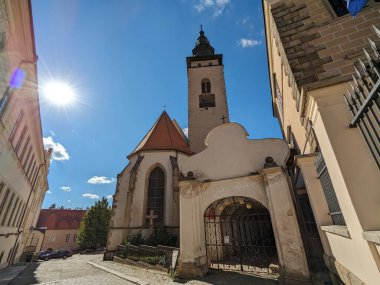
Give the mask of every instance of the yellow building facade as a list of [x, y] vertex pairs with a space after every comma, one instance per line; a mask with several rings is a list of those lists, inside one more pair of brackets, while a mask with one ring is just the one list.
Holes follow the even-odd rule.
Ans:
[[31, 5], [31, 1], [25, 0], [0, 0], [0, 268], [6, 267], [24, 258], [29, 252], [38, 251], [38, 247], [41, 243], [35, 237], [44, 237], [41, 233], [34, 230], [45, 194], [48, 188], [47, 177], [51, 152], [44, 150], [43, 143], [38, 94], [37, 69], [36, 64], [37, 58], [35, 46]]
[[370, 0], [364, 8], [353, 18], [340, 1], [317, 0], [309, 1], [281, 0], [264, 0], [263, 3], [269, 71], [274, 115], [278, 118], [284, 137], [292, 150], [287, 169], [291, 177], [294, 190], [293, 197], [296, 204], [306, 250], [308, 254], [309, 267], [318, 266], [318, 259], [329, 269], [334, 284], [379, 284], [380, 276], [380, 192], [379, 149], [380, 117], [378, 95], [379, 89], [380, 3]]

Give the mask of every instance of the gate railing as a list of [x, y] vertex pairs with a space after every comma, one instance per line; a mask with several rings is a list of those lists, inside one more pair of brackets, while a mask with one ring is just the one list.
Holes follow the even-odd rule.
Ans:
[[[351, 90], [347, 90], [347, 96], [344, 95], [346, 102], [353, 117], [349, 125], [350, 128], [360, 127], [359, 128], [370, 151], [379, 169], [380, 169], [380, 100], [379, 96], [380, 90], [380, 50], [372, 40], [368, 38], [370, 48], [371, 48], [369, 53], [365, 48], [363, 49], [367, 64], [360, 59], [358, 61], [358, 67], [355, 67], [355, 76], [353, 73], [353, 84], [350, 82]], [[374, 32], [380, 40], [380, 30], [373, 25]]]
[[136, 262], [143, 262], [155, 266], [163, 267], [168, 269], [172, 267], [173, 253], [175, 252], [179, 253], [179, 248], [158, 245], [157, 247], [150, 246], [144, 245], [137, 246], [129, 245], [117, 245], [116, 256], [123, 259], [128, 259], [132, 260]]

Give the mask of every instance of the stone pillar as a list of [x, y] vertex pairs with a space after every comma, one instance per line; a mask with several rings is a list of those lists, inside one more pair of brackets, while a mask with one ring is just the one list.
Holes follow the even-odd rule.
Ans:
[[280, 264], [282, 271], [282, 276], [285, 280], [298, 279], [305, 280], [310, 279], [306, 256], [302, 241], [299, 227], [293, 202], [291, 197], [290, 190], [286, 175], [281, 167], [274, 166], [276, 167], [264, 168], [260, 172], [265, 181], [267, 195], [269, 203], [269, 209], [271, 216], [272, 224], [276, 241], [276, 245]]
[[203, 217], [204, 214], [201, 210], [201, 195], [202, 187], [201, 183], [194, 181], [182, 181], [180, 184], [180, 247], [179, 273], [180, 277], [185, 278], [201, 277], [206, 274], [208, 270], [205, 244], [204, 222]]
[[318, 178], [317, 179], [316, 163], [317, 155], [305, 155], [303, 156], [296, 156], [296, 162], [300, 169], [305, 182], [307, 192], [318, 230], [320, 236], [323, 249], [326, 255], [331, 256], [331, 249], [327, 239], [326, 233], [321, 230], [321, 226], [329, 225], [333, 224], [329, 211], [325, 196], [322, 187]]
[[177, 157], [171, 156], [170, 155], [170, 159], [172, 167], [172, 188], [173, 192], [172, 209], [172, 218], [171, 225], [177, 227], [179, 226], [179, 172], [178, 161]]

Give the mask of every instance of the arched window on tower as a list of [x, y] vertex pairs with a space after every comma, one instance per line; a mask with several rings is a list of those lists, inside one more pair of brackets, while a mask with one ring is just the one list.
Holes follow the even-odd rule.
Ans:
[[146, 215], [146, 224], [155, 226], [159, 225], [163, 225], [164, 219], [164, 202], [165, 180], [165, 176], [164, 171], [159, 167], [157, 167], [152, 170], [149, 177], [148, 188], [147, 204]]
[[202, 89], [202, 94], [206, 93], [210, 93], [211, 91], [211, 84], [209, 79], [205, 78], [202, 81], [201, 85]]
[[211, 83], [209, 79], [205, 78], [203, 80], [202, 78], [201, 85], [202, 93], [203, 94], [199, 95], [199, 107], [201, 108], [205, 108], [206, 110], [210, 107], [214, 107], [216, 106], [215, 101], [215, 94], [210, 94], [211, 92]]

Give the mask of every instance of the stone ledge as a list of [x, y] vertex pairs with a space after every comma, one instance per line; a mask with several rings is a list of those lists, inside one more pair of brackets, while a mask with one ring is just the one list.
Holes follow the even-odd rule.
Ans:
[[128, 281], [138, 285], [149, 285], [148, 283], [144, 281], [134, 277], [130, 276], [102, 266], [90, 261], [87, 261], [87, 263], [95, 267], [112, 274]]
[[375, 243], [380, 245], [380, 231], [364, 231], [362, 234], [363, 238], [368, 241], [371, 242]]
[[322, 226], [320, 227], [322, 231], [327, 232], [341, 236], [348, 238], [351, 238], [347, 226], [331, 225], [327, 226]]

